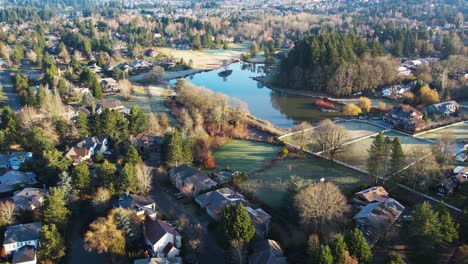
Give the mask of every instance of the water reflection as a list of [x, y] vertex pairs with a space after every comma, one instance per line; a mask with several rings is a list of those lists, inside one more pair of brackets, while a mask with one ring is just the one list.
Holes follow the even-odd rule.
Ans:
[[[264, 85], [252, 79], [252, 77], [265, 76], [271, 69], [263, 64], [241, 63], [230, 64], [228, 69], [233, 71], [228, 76], [220, 77], [220, 73], [227, 70], [224, 68], [208, 72], [203, 72], [189, 77], [188, 80], [196, 85], [208, 88], [216, 92], [220, 92], [232, 97], [240, 99], [246, 103], [251, 113], [259, 118], [266, 120], [280, 127], [286, 128], [291, 127], [296, 123], [304, 120], [311, 121], [318, 121], [325, 116], [329, 117], [331, 113], [322, 113], [314, 107], [315, 99], [308, 97], [287, 95], [283, 93], [274, 92], [269, 89], [262, 89]], [[175, 79], [171, 82], [175, 83]]]

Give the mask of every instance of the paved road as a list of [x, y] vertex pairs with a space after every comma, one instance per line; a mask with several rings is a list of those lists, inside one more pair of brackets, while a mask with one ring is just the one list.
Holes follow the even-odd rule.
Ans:
[[162, 190], [160, 186], [155, 186], [151, 191], [149, 195], [153, 198], [159, 208], [164, 214], [169, 216], [174, 221], [184, 216], [188, 218], [191, 224], [201, 224], [202, 228], [202, 232], [199, 238], [201, 242], [201, 244], [198, 255], [198, 263], [214, 263], [221, 264], [225, 263], [224, 258], [224, 250], [217, 244], [216, 239], [213, 233], [208, 231], [207, 226], [210, 221], [209, 217], [205, 214], [201, 216], [196, 215], [192, 212], [184, 210], [182, 203], [166, 192]]

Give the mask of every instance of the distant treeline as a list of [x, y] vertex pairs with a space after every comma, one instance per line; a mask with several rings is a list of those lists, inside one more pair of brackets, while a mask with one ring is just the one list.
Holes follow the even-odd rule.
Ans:
[[27, 21], [43, 21], [48, 20], [54, 16], [54, 12], [50, 9], [40, 9], [28, 7], [15, 7], [11, 8], [0, 10], [0, 22], [15, 23], [21, 23]]

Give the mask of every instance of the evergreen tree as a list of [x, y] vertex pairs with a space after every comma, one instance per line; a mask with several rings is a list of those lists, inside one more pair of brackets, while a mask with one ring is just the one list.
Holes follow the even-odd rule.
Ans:
[[131, 134], [140, 133], [145, 131], [149, 128], [149, 124], [148, 119], [144, 112], [142, 111], [140, 107], [136, 106], [135, 106], [131, 108], [129, 119], [129, 130]]
[[70, 214], [70, 212], [66, 206], [66, 196], [64, 191], [62, 188], [54, 187], [49, 188], [49, 196], [45, 199], [43, 209], [43, 220], [45, 224], [52, 224], [56, 225], [59, 229], [64, 230]]
[[111, 163], [107, 160], [103, 160], [105, 161], [98, 167], [98, 175], [100, 179], [101, 183], [101, 184], [105, 185], [109, 184], [112, 180], [113, 177], [116, 170], [116, 169], [115, 165]]
[[97, 80], [95, 76], [93, 76], [90, 81], [89, 84], [89, 90], [90, 88], [93, 92], [93, 96], [98, 100], [102, 100], [103, 99], [103, 95], [102, 90], [100, 84]]
[[439, 216], [441, 231], [443, 235], [443, 238], [444, 242], [448, 243], [452, 243], [458, 239], [459, 224], [456, 223], [452, 218], [444, 202], [442, 202], [438, 205], [437, 210]]
[[39, 85], [36, 96], [36, 101], [35, 105], [38, 107], [42, 106], [42, 104], [46, 95], [46, 92], [44, 87], [41, 83], [41, 85]]
[[79, 112], [78, 117], [77, 115], [76, 123], [75, 123], [78, 133], [80, 137], [85, 137], [89, 135], [88, 122], [88, 120], [86, 116], [83, 112]]
[[400, 141], [399, 137], [395, 137], [392, 143], [392, 147], [390, 165], [390, 174], [394, 174], [403, 169], [405, 164], [405, 157]]
[[167, 145], [166, 160], [166, 165], [169, 167], [175, 166], [176, 164], [179, 165], [184, 164], [184, 154], [182, 142], [182, 138], [180, 133], [177, 129], [170, 135], [169, 140]]
[[468, 209], [465, 209], [463, 212], [462, 216], [460, 220], [461, 226], [460, 224], [460, 228], [459, 237], [466, 242], [468, 242]]
[[242, 204], [237, 205], [235, 204], [231, 204], [224, 208], [221, 224], [223, 228], [223, 236], [225, 241], [227, 245], [230, 245], [232, 241], [236, 240], [245, 243], [249, 243], [255, 234], [255, 230], [254, 225], [247, 211]]
[[85, 163], [81, 163], [73, 167], [72, 171], [73, 177], [73, 186], [79, 190], [82, 191], [90, 191], [91, 181], [90, 172], [88, 167]]
[[41, 247], [39, 247], [38, 254], [44, 259], [49, 259], [57, 261], [65, 256], [65, 242], [58, 230], [54, 224], [48, 224], [44, 225], [43, 224], [40, 234]]
[[125, 160], [127, 164], [136, 165], [142, 162], [141, 158], [138, 152], [133, 146], [134, 145], [130, 145], [127, 151], [125, 158]]
[[404, 261], [399, 253], [392, 251], [387, 255], [385, 263], [388, 264], [405, 264], [405, 261]]
[[346, 244], [348, 247], [350, 254], [358, 259], [359, 263], [370, 263], [372, 259], [372, 253], [370, 248], [364, 237], [359, 229], [358, 230], [357, 228], [352, 231], [346, 236]]
[[367, 163], [367, 167], [370, 174], [376, 177], [376, 183], [379, 177], [383, 176], [385, 157], [385, 150], [386, 148], [385, 143], [385, 139], [383, 133], [379, 133], [373, 141], [371, 146], [369, 150], [368, 149], [369, 157]]
[[124, 167], [120, 173], [119, 188], [121, 192], [125, 192], [126, 193], [134, 191], [136, 183], [135, 173], [135, 169], [133, 165], [131, 163], [127, 163]]
[[433, 263], [437, 262], [440, 251], [440, 248], [444, 239], [441, 230], [441, 224], [439, 220], [438, 213], [434, 211], [428, 203], [424, 201], [424, 203], [416, 207], [415, 212], [413, 215], [413, 220], [408, 227], [409, 229], [410, 248], [414, 259], [421, 263]]
[[315, 257], [316, 259], [317, 260], [313, 263], [322, 264], [334, 264], [334, 260], [330, 247], [327, 245], [321, 245], [317, 252]]
[[332, 250], [334, 258], [335, 263], [338, 264], [345, 264], [345, 255], [347, 250], [347, 245], [346, 245], [344, 236], [342, 234], [338, 234], [334, 241], [332, 245]]

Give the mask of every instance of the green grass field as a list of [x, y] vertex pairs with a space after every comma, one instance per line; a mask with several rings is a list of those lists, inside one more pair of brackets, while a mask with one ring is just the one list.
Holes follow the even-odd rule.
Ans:
[[465, 144], [468, 144], [468, 122], [465, 122], [465, 123], [458, 125], [439, 130], [421, 135], [420, 137], [423, 138], [429, 139], [434, 141], [441, 136], [445, 134], [451, 134], [455, 136], [457, 144], [457, 149], [461, 149]]
[[318, 158], [301, 158], [299, 159], [284, 159], [276, 162], [271, 166], [260, 172], [248, 177], [246, 181], [241, 184], [241, 188], [253, 194], [257, 199], [274, 208], [280, 208], [287, 188], [290, 175], [295, 175], [306, 180], [314, 181], [318, 181], [323, 178], [328, 181], [332, 181], [338, 185], [347, 196], [364, 185], [372, 183], [372, 180], [366, 175], [329, 161]]
[[[349, 145], [347, 151], [338, 155], [337, 160], [344, 162], [351, 165], [365, 170], [367, 169], [368, 151], [375, 137], [371, 137], [353, 143]], [[430, 143], [424, 140], [405, 135], [397, 132], [390, 132], [384, 133], [385, 136], [389, 136], [392, 141], [395, 137], [399, 137], [404, 151], [406, 153], [410, 153], [414, 149], [418, 148], [422, 148], [429, 149]]]
[[[380, 132], [384, 130], [384, 128], [369, 123], [353, 120], [351, 121], [337, 121], [336, 124], [343, 126], [348, 132], [348, 142], [356, 139], [374, 134]], [[298, 133], [280, 139], [286, 143], [298, 146], [299, 138], [302, 136]], [[310, 141], [306, 147], [307, 150], [315, 150], [314, 142]], [[309, 131], [309, 135], [313, 135], [313, 129]]]
[[164, 101], [164, 97], [154, 97], [150, 100], [144, 91], [142, 87], [138, 86], [134, 86], [133, 92], [129, 101], [122, 100], [122, 98], [118, 95], [116, 95], [105, 97], [109, 99], [120, 100], [124, 106], [130, 109], [134, 106], [138, 106], [147, 114], [152, 112], [156, 112], [160, 118], [161, 113], [166, 113], [169, 119], [169, 123], [172, 125], [176, 125], [178, 123], [172, 115], [169, 109], [165, 106]]
[[212, 152], [217, 164], [216, 169], [223, 169], [227, 168], [234, 171], [243, 171], [247, 173], [251, 173], [262, 168], [270, 162], [282, 148], [279, 146], [260, 142], [244, 140], [233, 140]]

